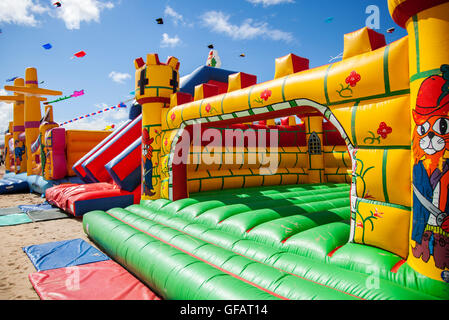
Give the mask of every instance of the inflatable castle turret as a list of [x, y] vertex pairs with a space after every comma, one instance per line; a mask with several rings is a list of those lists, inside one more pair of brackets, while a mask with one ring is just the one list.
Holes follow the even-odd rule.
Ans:
[[420, 273], [434, 279], [449, 281], [449, 205], [448, 201], [449, 181], [449, 132], [448, 128], [449, 122], [449, 2], [441, 0], [389, 0], [389, 9], [392, 17], [397, 24], [408, 31], [410, 92], [410, 104], [412, 111], [412, 131], [413, 161], [412, 175], [413, 211], [410, 223], [410, 242], [407, 263]]

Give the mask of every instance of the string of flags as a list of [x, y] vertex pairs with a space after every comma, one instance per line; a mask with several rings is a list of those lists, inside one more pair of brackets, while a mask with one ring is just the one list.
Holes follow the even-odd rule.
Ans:
[[84, 89], [79, 91], [74, 91], [74, 93], [73, 94], [69, 96], [65, 96], [52, 101], [44, 102], [44, 105], [48, 105], [49, 104], [54, 103], [65, 100], [75, 97], [78, 97], [84, 95]]
[[124, 102], [120, 102], [117, 106], [113, 106], [91, 113], [75, 118], [71, 120], [66, 121], [62, 123], [60, 123], [60, 126], [66, 125], [66, 124], [70, 123], [86, 118], [112, 110], [122, 108], [126, 108], [127, 106]]

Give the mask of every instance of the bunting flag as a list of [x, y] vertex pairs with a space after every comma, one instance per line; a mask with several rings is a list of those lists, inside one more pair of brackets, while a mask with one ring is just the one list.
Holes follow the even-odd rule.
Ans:
[[66, 121], [62, 123], [60, 123], [60, 126], [62, 126], [69, 123], [74, 123], [72, 122], [76, 121], [89, 117], [105, 112], [116, 109], [123, 108], [127, 108], [127, 106], [124, 102], [120, 102], [117, 106], [112, 106], [99, 111], [88, 114], [75, 118], [71, 120]]
[[81, 91], [74, 91], [74, 93], [73, 94], [69, 96], [65, 96], [61, 98], [56, 99], [56, 100], [45, 102], [42, 104], [46, 105], [69, 99], [74, 97], [78, 97], [84, 95], [84, 90], [79, 90]]

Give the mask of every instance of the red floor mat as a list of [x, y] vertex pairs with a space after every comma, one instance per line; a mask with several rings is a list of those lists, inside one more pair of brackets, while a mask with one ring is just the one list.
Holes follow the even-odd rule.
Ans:
[[160, 300], [160, 298], [120, 265], [111, 260], [70, 267], [54, 269], [30, 274], [29, 279], [39, 296], [43, 300]]

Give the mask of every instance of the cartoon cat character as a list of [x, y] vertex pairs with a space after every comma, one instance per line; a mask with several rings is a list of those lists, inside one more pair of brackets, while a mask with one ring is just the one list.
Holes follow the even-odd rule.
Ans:
[[155, 139], [149, 137], [149, 131], [144, 128], [142, 132], [142, 139], [143, 157], [142, 162], [143, 160], [144, 175], [143, 194], [147, 196], [151, 196], [155, 195], [154, 188], [152, 183], [153, 169], [152, 156], [153, 152], [153, 148], [151, 145]]
[[412, 249], [413, 257], [420, 258], [427, 263], [432, 255], [436, 267], [443, 270], [449, 267], [449, 203], [448, 199], [449, 177], [449, 157], [445, 154], [449, 149], [449, 64], [441, 66], [442, 76], [436, 75], [430, 77], [423, 81], [419, 90], [415, 109], [413, 115], [416, 127], [413, 133], [413, 148], [415, 159], [413, 170], [413, 214], [412, 239], [417, 243]]

